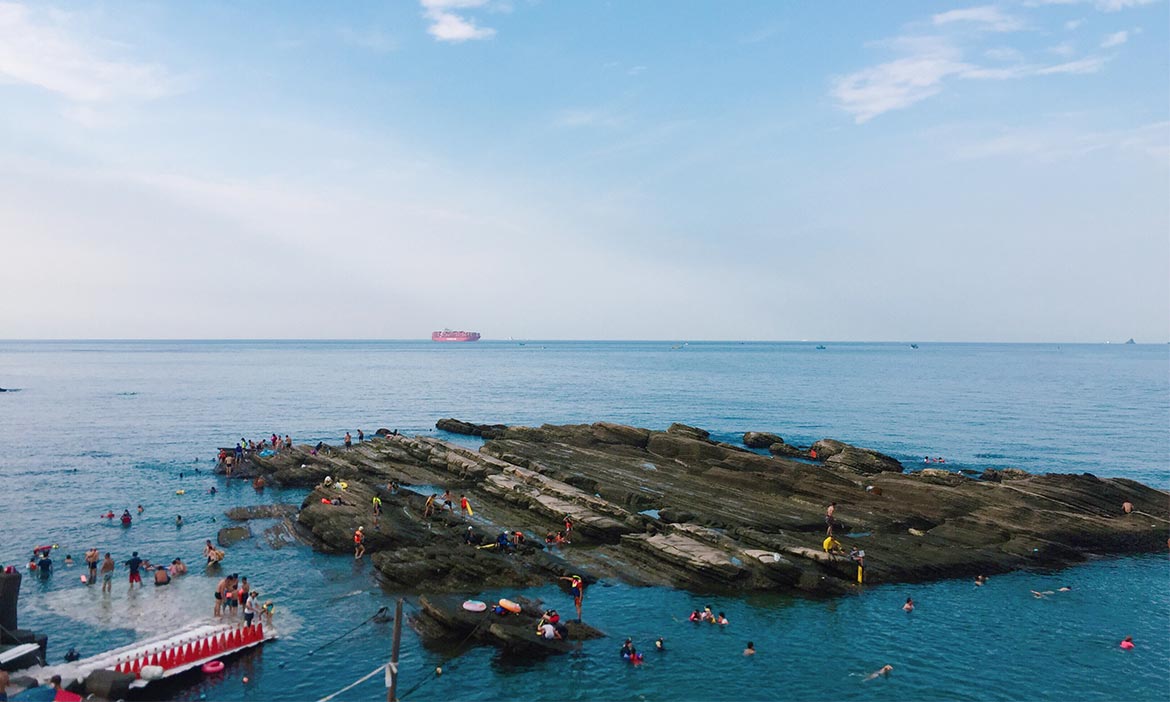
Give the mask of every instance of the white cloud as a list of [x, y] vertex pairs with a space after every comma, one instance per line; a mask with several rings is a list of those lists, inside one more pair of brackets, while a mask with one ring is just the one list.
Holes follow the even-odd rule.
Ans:
[[478, 26], [474, 20], [454, 11], [482, 8], [488, 4], [488, 0], [419, 0], [424, 11], [424, 16], [431, 21], [428, 31], [436, 40], [455, 43], [463, 41], [489, 39], [497, 32], [491, 28]]
[[832, 90], [832, 94], [846, 111], [854, 115], [855, 121], [860, 124], [888, 111], [902, 109], [941, 92], [943, 81], [948, 77], [970, 70], [970, 66], [945, 55], [925, 55], [900, 59], [861, 70], [837, 80]]
[[1064, 22], [1064, 29], [1067, 31], [1074, 31], [1085, 23], [1085, 19], [1081, 18], [1079, 19], [1071, 20]]
[[638, 65], [634, 66], [627, 70], [627, 74], [631, 76], [635, 76], [641, 74], [648, 68], [643, 65]]
[[[1105, 57], [1091, 56], [1054, 65], [1016, 62], [1011, 65], [987, 67], [965, 61], [960, 50], [937, 37], [899, 37], [876, 45], [893, 47], [908, 55], [898, 59], [876, 65], [836, 79], [830, 91], [841, 108], [853, 115], [856, 123], [864, 123], [883, 113], [906, 108], [941, 92], [946, 81], [957, 78], [979, 80], [1009, 80], [1057, 74], [1086, 74], [1099, 72], [1109, 60]], [[1010, 60], [1018, 55], [1000, 47], [986, 52], [993, 59]]]
[[123, 98], [152, 99], [175, 92], [174, 81], [161, 66], [111, 58], [102, 55], [107, 46], [86, 40], [74, 30], [70, 14], [52, 11], [33, 11], [22, 3], [0, 2], [0, 79], [21, 84], [34, 85], [76, 102], [93, 103]]
[[1069, 41], [1066, 41], [1046, 49], [1048, 52], [1058, 56], [1067, 57], [1072, 56], [1075, 52], [1075, 47], [1073, 43]]
[[1104, 38], [1100, 44], [1101, 48], [1109, 48], [1125, 44], [1128, 40], [1130, 34], [1126, 31], [1122, 30], [1108, 35]]
[[1023, 23], [1019, 18], [1003, 13], [999, 8], [990, 5], [953, 10], [933, 15], [932, 20], [933, 24], [938, 26], [961, 22], [969, 22], [977, 25], [982, 29], [1001, 32], [1017, 31], [1023, 27]]

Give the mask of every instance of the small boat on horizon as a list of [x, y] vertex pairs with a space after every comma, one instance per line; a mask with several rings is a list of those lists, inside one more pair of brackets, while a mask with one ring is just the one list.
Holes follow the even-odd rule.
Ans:
[[909, 346], [913, 349], [918, 349], [919, 347], [919, 345], [915, 343], [913, 343]]
[[825, 350], [828, 348], [824, 345], [818, 345], [814, 348], [816, 348], [816, 350]]

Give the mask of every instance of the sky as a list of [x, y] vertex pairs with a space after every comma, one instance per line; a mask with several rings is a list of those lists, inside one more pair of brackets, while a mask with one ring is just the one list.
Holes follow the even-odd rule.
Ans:
[[1170, 335], [1170, 14], [1166, 0], [1026, 0], [989, 4], [918, 2], [585, 2], [517, 0], [402, 0], [395, 2], [0, 2], [0, 338], [422, 338], [441, 328], [479, 330], [486, 339], [650, 339], [1166, 342]]

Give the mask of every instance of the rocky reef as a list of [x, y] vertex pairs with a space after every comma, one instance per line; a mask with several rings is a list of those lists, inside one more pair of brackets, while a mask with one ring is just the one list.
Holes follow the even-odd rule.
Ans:
[[[442, 420], [449, 428], [489, 437], [478, 452], [433, 438], [387, 434], [355, 445], [352, 449], [295, 447], [271, 457], [249, 457], [232, 477], [264, 477], [271, 484], [314, 487], [294, 519], [299, 534], [324, 551], [352, 553], [354, 529], [364, 527], [365, 545], [384, 580], [395, 588], [415, 592], [468, 591], [544, 583], [566, 574], [709, 591], [781, 590], [833, 595], [856, 589], [858, 563], [841, 553], [825, 553], [826, 505], [835, 501], [834, 534], [844, 549], [864, 550], [865, 583], [903, 582], [998, 573], [1021, 568], [1066, 566], [1094, 556], [1155, 551], [1165, 548], [1170, 522], [1170, 494], [1127, 479], [1101, 479], [1091, 475], [1028, 474], [1014, 469], [988, 470], [980, 479], [936, 468], [907, 473], [897, 460], [875, 451], [824, 438], [806, 449], [787, 445], [777, 434], [747, 432], [744, 444], [769, 451], [770, 456], [739, 445], [715, 442], [703, 429], [676, 424], [661, 432], [611, 423], [511, 428]], [[469, 525], [489, 543], [502, 531], [524, 533], [527, 540], [515, 548], [480, 548], [463, 540]], [[424, 515], [427, 496], [449, 489], [455, 507]], [[571, 544], [546, 547], [543, 536], [562, 529], [566, 516], [572, 521]], [[469, 498], [475, 516], [459, 515], [460, 495]], [[382, 499], [382, 514], [374, 524], [373, 497]]]

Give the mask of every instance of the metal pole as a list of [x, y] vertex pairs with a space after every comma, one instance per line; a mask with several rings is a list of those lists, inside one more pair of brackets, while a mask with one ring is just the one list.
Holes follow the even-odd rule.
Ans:
[[403, 599], [399, 598], [396, 603], [392, 643], [392, 648], [390, 666], [390, 684], [387, 694], [387, 702], [397, 702], [396, 696], [398, 680], [398, 663], [400, 646], [403, 611]]

